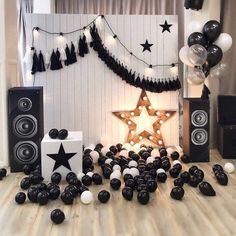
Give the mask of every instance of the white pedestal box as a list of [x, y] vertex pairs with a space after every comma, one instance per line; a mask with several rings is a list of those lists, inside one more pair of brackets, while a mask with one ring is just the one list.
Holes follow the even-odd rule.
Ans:
[[69, 132], [68, 136], [65, 140], [55, 139], [51, 139], [48, 134], [45, 135], [41, 143], [41, 161], [42, 175], [45, 180], [50, 180], [51, 176], [54, 172], [58, 172], [62, 175], [62, 179], [65, 179], [66, 175], [71, 171], [77, 174], [82, 172], [82, 132]]

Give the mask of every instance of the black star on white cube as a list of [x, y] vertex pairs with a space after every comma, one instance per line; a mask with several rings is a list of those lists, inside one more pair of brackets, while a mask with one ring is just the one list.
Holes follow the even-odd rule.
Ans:
[[48, 134], [45, 135], [41, 143], [41, 155], [42, 171], [42, 175], [45, 180], [50, 180], [51, 175], [55, 172], [59, 172], [64, 179], [68, 173], [72, 171], [77, 174], [82, 172], [82, 132], [69, 132], [68, 136], [65, 140], [55, 139], [51, 139]]

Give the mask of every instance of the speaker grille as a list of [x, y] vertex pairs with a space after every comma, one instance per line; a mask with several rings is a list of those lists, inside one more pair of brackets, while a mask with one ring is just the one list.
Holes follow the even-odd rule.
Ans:
[[19, 110], [25, 112], [31, 110], [32, 106], [32, 102], [29, 98], [25, 97], [23, 97], [19, 99], [17, 105]]
[[194, 143], [196, 145], [204, 145], [208, 140], [208, 134], [206, 130], [204, 129], [194, 129], [191, 134], [191, 139], [192, 143]]
[[30, 141], [24, 141], [26, 142], [20, 141], [22, 142], [18, 142], [14, 147], [14, 152], [13, 150], [15, 160], [20, 164], [31, 164], [35, 162], [38, 157], [38, 147], [34, 142]]
[[208, 114], [203, 110], [196, 110], [192, 113], [191, 118], [191, 122], [194, 126], [198, 127], [202, 127], [206, 125], [208, 121]]
[[13, 131], [15, 134], [16, 135], [21, 138], [30, 138], [34, 136], [37, 132], [38, 130], [37, 125], [37, 121], [35, 117], [31, 115], [18, 115], [13, 121]]

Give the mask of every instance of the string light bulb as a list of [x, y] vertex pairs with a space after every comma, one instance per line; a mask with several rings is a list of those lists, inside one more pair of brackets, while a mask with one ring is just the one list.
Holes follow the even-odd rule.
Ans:
[[162, 140], [159, 140], [158, 143], [160, 145], [164, 144], [163, 143]]
[[39, 31], [39, 27], [35, 27], [34, 29], [35, 31]]
[[134, 53], [130, 52], [130, 56], [134, 55], [132, 54]]
[[159, 129], [155, 132], [160, 135], [160, 131]]
[[173, 76], [177, 76], [178, 74], [178, 68], [173, 62], [171, 65], [170, 71], [172, 75]]
[[134, 146], [133, 145], [135, 144], [134, 141], [131, 140], [130, 143], [130, 145]]
[[62, 37], [64, 36], [62, 31], [61, 33], [60, 31], [59, 36]]
[[113, 38], [116, 39], [117, 37], [117, 35], [113, 35]]
[[139, 136], [139, 140], [142, 140], [144, 138], [141, 136]]
[[147, 97], [145, 95], [143, 98], [144, 101], [147, 101]]
[[128, 125], [131, 125], [132, 123], [133, 122], [129, 120], [128, 123]]
[[136, 114], [133, 112], [130, 113], [132, 117], [133, 116]]
[[163, 120], [160, 120], [159, 123], [162, 124], [163, 124]]
[[170, 113], [166, 113], [166, 116], [169, 117], [170, 117]]
[[160, 112], [158, 110], [156, 113], [157, 116], [160, 116]]
[[151, 110], [152, 108], [151, 104], [149, 107], [148, 105], [148, 109]]
[[142, 110], [142, 106], [139, 106], [138, 109], [141, 110]]
[[153, 67], [151, 63], [149, 66], [149, 68], [152, 68]]
[[149, 139], [152, 140], [153, 140], [153, 136], [149, 136]]
[[135, 131], [133, 130], [131, 130], [131, 134], [134, 135]]
[[123, 112], [120, 116], [122, 117], [120, 118], [124, 118], [125, 116], [125, 114]]

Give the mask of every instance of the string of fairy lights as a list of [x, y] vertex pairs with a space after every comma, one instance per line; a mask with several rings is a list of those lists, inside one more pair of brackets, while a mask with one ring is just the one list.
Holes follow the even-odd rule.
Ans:
[[54, 35], [56, 35], [60, 37], [64, 37], [66, 35], [75, 34], [73, 33], [80, 32], [84, 32], [89, 29], [89, 28], [92, 24], [96, 24], [98, 20], [103, 20], [109, 29], [111, 33], [113, 38], [123, 47], [128, 54], [137, 60], [141, 62], [150, 68], [161, 67], [168, 67], [173, 68], [173, 70], [177, 67], [178, 63], [179, 62], [173, 62], [165, 64], [153, 64], [149, 63], [138, 56], [127, 47], [118, 36], [112, 28], [106, 17], [103, 15], [98, 15], [90, 22], [86, 25], [80, 28], [76, 29], [72, 31], [65, 32], [59, 31], [61, 32], [55, 32], [49, 31], [37, 26], [32, 28], [32, 43], [31, 50], [34, 50], [34, 41], [35, 41], [34, 37], [34, 33], [35, 31], [39, 32], [41, 31], [47, 34]]

